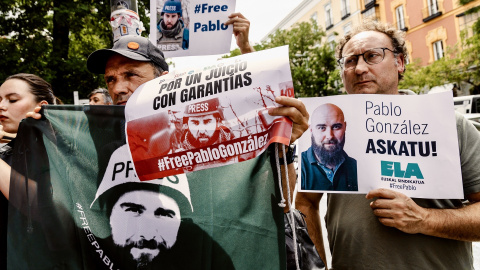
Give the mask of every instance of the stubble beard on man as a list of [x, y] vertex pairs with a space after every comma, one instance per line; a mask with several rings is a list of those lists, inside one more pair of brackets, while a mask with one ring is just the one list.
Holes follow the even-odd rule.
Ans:
[[326, 142], [330, 144], [334, 143], [336, 145], [332, 149], [328, 150], [324, 146], [322, 142], [319, 146], [315, 141], [315, 139], [312, 134], [311, 138], [313, 150], [317, 159], [319, 158], [321, 163], [325, 165], [332, 166], [336, 166], [345, 159], [344, 154], [343, 148], [345, 143], [345, 136], [340, 143], [337, 139], [333, 138]]

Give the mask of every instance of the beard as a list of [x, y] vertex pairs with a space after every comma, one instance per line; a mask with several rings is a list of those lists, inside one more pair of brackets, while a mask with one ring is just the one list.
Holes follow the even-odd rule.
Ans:
[[[330, 139], [329, 141], [324, 142], [320, 144], [316, 144], [313, 134], [311, 138], [312, 143], [312, 147], [317, 159], [318, 157], [321, 163], [325, 165], [336, 166], [341, 163], [344, 159], [344, 153], [343, 149], [345, 142], [345, 137], [340, 142], [335, 138]], [[334, 144], [334, 147], [331, 149], [326, 149], [324, 146], [325, 143]]]
[[163, 29], [170, 30], [176, 28], [178, 26], [179, 22], [178, 20], [174, 23], [176, 24], [171, 25], [173, 24], [166, 24], [164, 20], [161, 22]]
[[[136, 241], [128, 240], [124, 246], [116, 244], [118, 247], [123, 249], [128, 257], [132, 260], [133, 264], [135, 264], [131, 266], [136, 266], [135, 270], [136, 269], [149, 269], [150, 265], [154, 259], [158, 257], [159, 255], [164, 253], [168, 251], [171, 247], [168, 246], [166, 242], [162, 238], [162, 243], [155, 240], [142, 240]], [[154, 251], [158, 250], [157, 256], [151, 253], [139, 251], [140, 255], [134, 256], [132, 253], [132, 249], [140, 249], [138, 250], [147, 249]]]
[[[198, 148], [212, 145], [213, 144], [218, 140], [219, 136], [219, 130], [217, 129], [213, 134], [211, 137], [205, 134], [199, 134], [197, 138], [194, 138], [194, 137], [190, 131], [188, 131], [186, 139], [190, 142], [190, 144], [196, 148]], [[205, 141], [200, 141], [200, 139], [208, 139]]]

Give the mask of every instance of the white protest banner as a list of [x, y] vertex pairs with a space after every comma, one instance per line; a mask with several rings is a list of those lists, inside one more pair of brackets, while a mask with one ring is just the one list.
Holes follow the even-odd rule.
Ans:
[[299, 151], [301, 178], [298, 184], [300, 191], [342, 193], [368, 193], [371, 189], [386, 188], [401, 192], [410, 197], [448, 199], [463, 198], [463, 191], [455, 117], [451, 92], [429, 95], [348, 95], [302, 99], [310, 115], [310, 127], [299, 140]]
[[172, 57], [222, 54], [230, 52], [233, 29], [231, 25], [229, 26], [223, 25], [227, 21], [229, 15], [235, 12], [236, 0], [151, 0], [150, 5], [151, 14], [150, 17], [150, 41], [158, 46], [167, 58]]
[[268, 108], [279, 106], [274, 100], [279, 95], [294, 97], [293, 84], [290, 71], [287, 46], [276, 48], [225, 59], [193, 69], [177, 70], [141, 85], [130, 98], [125, 109], [127, 140], [137, 175], [141, 181], [160, 178], [180, 173], [211, 168], [248, 160], [263, 152], [270, 143], [275, 142], [289, 144], [291, 135], [292, 123], [287, 117], [273, 117], [268, 114]]

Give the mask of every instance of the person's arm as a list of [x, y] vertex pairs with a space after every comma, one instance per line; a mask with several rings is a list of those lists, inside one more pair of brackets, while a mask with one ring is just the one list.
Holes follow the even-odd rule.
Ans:
[[386, 189], [376, 189], [369, 192], [366, 197], [368, 199], [376, 199], [370, 203], [373, 212], [381, 223], [387, 226], [396, 228], [406, 233], [414, 234], [419, 233], [427, 235], [464, 241], [480, 241], [480, 192], [468, 195], [467, 198], [471, 203], [463, 208], [453, 209], [433, 209], [420, 207], [409, 197], [401, 193]]
[[4, 131], [2, 125], [0, 125], [0, 143], [7, 143], [11, 141], [12, 139], [16, 137], [16, 134], [9, 133]]
[[[11, 168], [4, 160], [0, 159], [0, 190], [2, 193], [7, 199], [8, 201], [9, 196], [10, 176], [11, 172]], [[5, 135], [8, 135], [3, 130], [3, 126], [0, 125], [0, 141], [2, 141], [3, 140]]]
[[[5, 161], [0, 159], [0, 190], [7, 200], [9, 200], [10, 182], [11, 170], [11, 166], [6, 163]], [[36, 107], [34, 111], [35, 112], [31, 112], [27, 113], [26, 117], [31, 117], [35, 119], [39, 119], [41, 118], [41, 114], [39, 114], [41, 107]], [[29, 180], [29, 183], [33, 186], [32, 190], [36, 190], [36, 183], [33, 181]], [[0, 125], [0, 139], [2, 139], [5, 133]]]
[[321, 225], [319, 209], [319, 204], [322, 197], [323, 193], [314, 193], [298, 192], [295, 199], [295, 204], [296, 208], [305, 215], [305, 218], [308, 232], [321, 258], [325, 264], [327, 263], [326, 258]]
[[237, 46], [238, 46], [242, 54], [250, 53], [255, 51], [253, 47], [250, 44], [249, 39], [249, 35], [250, 21], [244, 17], [241, 13], [232, 13], [229, 17], [228, 21], [224, 23], [226, 26], [233, 25], [233, 33], [236, 39]]

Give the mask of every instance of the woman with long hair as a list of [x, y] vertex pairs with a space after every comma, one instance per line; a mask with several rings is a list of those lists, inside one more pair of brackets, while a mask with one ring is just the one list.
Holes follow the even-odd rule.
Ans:
[[55, 104], [56, 100], [50, 84], [41, 78], [32, 74], [20, 73], [8, 77], [0, 87], [0, 140], [9, 141], [7, 144], [0, 146], [0, 189], [3, 195], [0, 196], [0, 269], [6, 269], [7, 241], [7, 228], [8, 206], [11, 166], [13, 150], [15, 139], [12, 135], [18, 132], [20, 121], [25, 118], [27, 112], [31, 112], [37, 107], [48, 104]]

